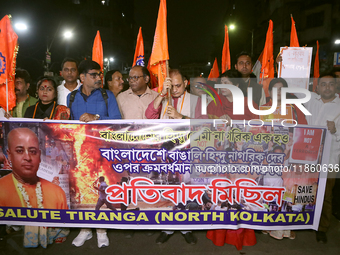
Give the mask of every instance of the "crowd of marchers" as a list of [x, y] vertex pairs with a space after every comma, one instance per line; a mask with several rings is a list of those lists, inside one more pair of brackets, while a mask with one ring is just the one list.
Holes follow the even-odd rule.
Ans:
[[[69, 58], [65, 58], [61, 66], [61, 75], [63, 80], [60, 85], [52, 77], [44, 77], [38, 81], [36, 88], [36, 98], [28, 93], [31, 83], [30, 73], [23, 69], [16, 69], [15, 82], [16, 105], [9, 113], [0, 107], [0, 117], [9, 119], [14, 118], [21, 118], [63, 120], [78, 120], [82, 122], [88, 122], [100, 120], [129, 119], [200, 119], [204, 118], [242, 120], [260, 119], [256, 115], [250, 112], [245, 99], [245, 115], [233, 115], [233, 95], [229, 89], [221, 89], [217, 90], [223, 104], [216, 104], [208, 98], [207, 115], [202, 115], [201, 106], [202, 95], [206, 94], [215, 83], [198, 75], [189, 79], [180, 69], [170, 69], [169, 75], [165, 80], [160, 91], [151, 89], [150, 83], [151, 79], [148, 69], [142, 66], [133, 66], [130, 71], [126, 80], [129, 86], [125, 91], [122, 72], [118, 70], [107, 71], [104, 78], [99, 64], [91, 60], [85, 60], [78, 64], [76, 60]], [[340, 70], [334, 69], [320, 75], [315, 92], [311, 92], [311, 100], [304, 105], [312, 115], [306, 116], [297, 108], [292, 106], [293, 112], [293, 117], [299, 124], [320, 125], [327, 127], [332, 137], [331, 154], [328, 164], [339, 164], [340, 146], [340, 101], [339, 97], [340, 89]], [[9, 163], [13, 171], [13, 182], [25, 192], [31, 192], [32, 200], [24, 200], [23, 207], [52, 208], [66, 209], [64, 202], [61, 206], [41, 204], [37, 192], [49, 184], [42, 181], [36, 175], [39, 166], [28, 169], [27, 164], [31, 164], [35, 157], [40, 163], [39, 144], [35, 135], [30, 131], [25, 129], [20, 131], [11, 132], [8, 139], [8, 159], [0, 152], [0, 161]], [[281, 89], [289, 86], [284, 78], [273, 78], [269, 85], [267, 98], [262, 85], [256, 82], [256, 78], [252, 72], [253, 63], [250, 55], [244, 51], [235, 58], [236, 62], [232, 69], [228, 70], [220, 75], [220, 83], [238, 86], [247, 96], [247, 88], [251, 87], [253, 91], [252, 99], [255, 108], [272, 105], [273, 88], [277, 88], [277, 98], [279, 108], [281, 103]], [[246, 229], [236, 230], [209, 230], [206, 236], [217, 245], [232, 244], [239, 249], [244, 245], [254, 245], [256, 241], [254, 230]], [[319, 228], [316, 232], [316, 241], [327, 243], [326, 233], [329, 227], [332, 214], [332, 191], [335, 184], [335, 178], [328, 178], [326, 188]], [[73, 240], [72, 245], [79, 247], [92, 237], [92, 229], [81, 229], [78, 236]], [[46, 233], [47, 237], [51, 239], [49, 243], [66, 241], [69, 230], [61, 227], [58, 233]], [[288, 230], [264, 231], [262, 232], [278, 239], [286, 238], [295, 239], [295, 232]], [[105, 229], [97, 229], [98, 248], [109, 246], [109, 238]], [[95, 188], [99, 191], [98, 210], [105, 202], [105, 189], [107, 185], [103, 176], [100, 180], [100, 185]], [[191, 229], [181, 232], [187, 243], [194, 244], [198, 241]], [[164, 243], [173, 235], [174, 231], [167, 231], [163, 230], [155, 241], [159, 244]], [[204, 202], [204, 210], [211, 210], [216, 209], [207, 196]], [[0, 228], [0, 240], [4, 238], [7, 231], [12, 227], [3, 225]], [[46, 247], [37, 239], [34, 244], [24, 241], [25, 247], [34, 247], [40, 244]], [[37, 227], [29, 230], [38, 233], [44, 229]], [[6, 206], [5, 202], [0, 194], [0, 206]], [[133, 236], [133, 231], [127, 231], [126, 238]], [[20, 160], [25, 163], [14, 164]], [[25, 188], [28, 184], [31, 190]], [[117, 210], [113, 206], [110, 210]], [[48, 196], [43, 192], [42, 196]], [[219, 209], [225, 208], [221, 205]]]

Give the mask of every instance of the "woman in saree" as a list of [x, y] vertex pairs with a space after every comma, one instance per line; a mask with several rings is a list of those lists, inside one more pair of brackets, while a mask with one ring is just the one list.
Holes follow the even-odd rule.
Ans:
[[[208, 105], [207, 112], [210, 119], [227, 119], [230, 124], [230, 119], [235, 120], [247, 120], [258, 119], [258, 116], [249, 111], [247, 100], [247, 87], [242, 78], [241, 73], [236, 70], [228, 70], [220, 76], [222, 84], [226, 84], [233, 85], [241, 89], [241, 90], [245, 96], [244, 101], [244, 115], [233, 115], [233, 104], [234, 100], [240, 100], [234, 98], [230, 90], [225, 88], [219, 88], [219, 95], [223, 104], [221, 106], [218, 101], [216, 106], [213, 101]], [[213, 241], [216, 246], [223, 246], [225, 243], [233, 245], [239, 250], [241, 250], [243, 246], [252, 246], [256, 244], [256, 239], [255, 235], [254, 230], [250, 229], [240, 228], [236, 230], [228, 229], [221, 229], [211, 230], [207, 231], [207, 238]], [[253, 101], [253, 105], [257, 110], [258, 106]]]
[[57, 104], [57, 84], [53, 79], [49, 78], [43, 78], [38, 82], [37, 87], [37, 92], [39, 100], [36, 104], [29, 107], [27, 109], [24, 116], [26, 118], [41, 119], [68, 120], [70, 116], [70, 110], [65, 106]]

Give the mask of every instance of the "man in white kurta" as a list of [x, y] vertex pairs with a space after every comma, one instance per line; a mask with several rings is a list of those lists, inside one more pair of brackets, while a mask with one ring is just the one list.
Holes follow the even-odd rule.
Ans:
[[[188, 84], [188, 80], [184, 78], [180, 71], [176, 69], [172, 69], [169, 73], [169, 77], [164, 81], [162, 91], [155, 99], [151, 102], [146, 110], [145, 114], [148, 119], [184, 119], [197, 118], [196, 111], [197, 106], [198, 102], [198, 97], [187, 92], [186, 88]], [[172, 235], [175, 231], [162, 231], [158, 238], [156, 239], [156, 243], [159, 244], [165, 243]], [[192, 231], [181, 231], [187, 243], [191, 244], [195, 244], [197, 242], [197, 238], [193, 235]], [[168, 89], [172, 90], [171, 91], [171, 103], [169, 104], [167, 93]]]
[[[334, 74], [325, 74], [320, 76], [318, 83], [317, 90], [319, 94], [313, 93], [310, 101], [305, 104], [306, 107], [312, 115], [306, 117], [307, 121], [309, 125], [317, 125], [326, 126], [332, 135], [332, 141], [329, 161], [324, 163], [334, 166], [331, 168], [336, 168], [335, 164], [339, 164], [340, 146], [340, 100], [338, 94], [336, 94], [336, 82]], [[320, 241], [326, 243], [327, 241], [326, 232], [329, 227], [332, 214], [332, 192], [335, 182], [335, 177], [329, 175], [332, 173], [328, 173], [328, 177], [326, 187], [322, 212], [318, 231], [316, 233], [316, 237], [318, 242]]]

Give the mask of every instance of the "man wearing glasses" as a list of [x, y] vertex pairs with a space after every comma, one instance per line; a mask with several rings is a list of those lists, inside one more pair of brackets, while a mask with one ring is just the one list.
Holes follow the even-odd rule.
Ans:
[[65, 58], [63, 61], [61, 66], [62, 70], [61, 69], [60, 74], [64, 79], [64, 81], [58, 87], [58, 105], [63, 105], [67, 106], [67, 96], [73, 91], [79, 88], [81, 84], [79, 80], [78, 79], [79, 73], [78, 75], [77, 61], [71, 58]]
[[[117, 103], [114, 95], [111, 91], [102, 89], [101, 87], [102, 83], [101, 78], [102, 74], [100, 71], [100, 66], [98, 63], [91, 60], [83, 60], [78, 67], [80, 74], [80, 78], [82, 85], [75, 91], [69, 94], [67, 98], [68, 106], [71, 111], [71, 118], [75, 120], [79, 120], [84, 122], [88, 122], [98, 120], [117, 119], [121, 119], [121, 117]], [[81, 229], [81, 230], [77, 237], [73, 240], [72, 244], [77, 247], [82, 246], [86, 240], [92, 239], [92, 229]], [[99, 248], [109, 246], [109, 240], [107, 236], [106, 229], [97, 229], [97, 240]]]
[[130, 87], [127, 91], [123, 92], [118, 95], [117, 100], [121, 114], [123, 119], [146, 119], [145, 112], [148, 106], [158, 95], [158, 93], [152, 90], [147, 86], [150, 80], [150, 76], [149, 72], [146, 67], [138, 66], [134, 66], [130, 71], [129, 75], [128, 80]]
[[102, 83], [101, 78], [102, 74], [100, 71], [100, 66], [98, 63], [91, 60], [85, 60], [80, 63], [79, 67], [80, 77], [82, 84], [79, 88], [68, 95], [67, 100], [67, 104], [70, 109], [71, 113], [71, 119], [75, 120], [79, 120], [84, 122], [88, 122], [98, 120], [117, 119], [121, 119], [121, 115], [114, 95], [111, 91], [105, 90], [101, 88]]

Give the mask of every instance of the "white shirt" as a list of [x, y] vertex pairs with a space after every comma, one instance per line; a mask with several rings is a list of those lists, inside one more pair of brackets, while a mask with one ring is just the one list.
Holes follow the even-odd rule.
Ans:
[[[59, 85], [57, 89], [58, 91], [58, 105], [63, 105], [67, 106], [67, 98], [68, 94], [72, 92], [73, 91], [71, 91], [65, 87], [65, 80], [64, 80], [61, 85]], [[80, 81], [77, 78], [77, 87], [73, 90], [77, 90], [81, 85]]]
[[311, 100], [305, 104], [306, 107], [312, 115], [308, 116], [306, 114], [306, 119], [309, 125], [327, 126], [327, 120], [335, 122], [336, 129], [336, 133], [332, 134], [332, 141], [329, 162], [324, 163], [331, 164], [339, 164], [340, 159], [339, 154], [340, 156], [340, 101], [338, 93], [333, 101], [325, 103], [322, 101], [321, 96], [313, 92], [311, 94]]

